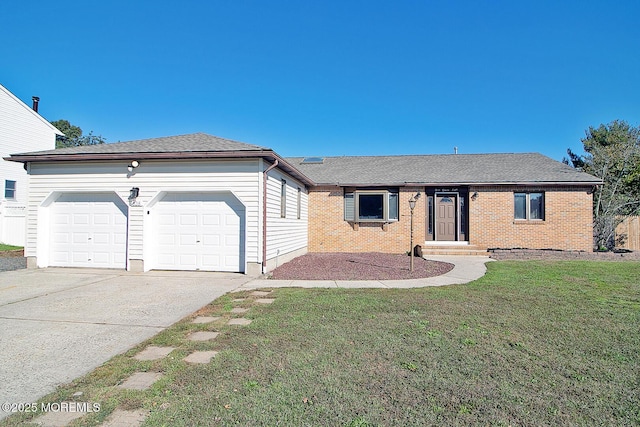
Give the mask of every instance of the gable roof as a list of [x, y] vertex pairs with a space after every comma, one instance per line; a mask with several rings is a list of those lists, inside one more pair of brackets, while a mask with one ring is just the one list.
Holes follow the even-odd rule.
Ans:
[[504, 184], [536, 184], [593, 185], [601, 183], [600, 179], [538, 153], [507, 153], [503, 154], [465, 154], [431, 155], [375, 156], [359, 156], [325, 157], [323, 163], [302, 163], [303, 158], [287, 158], [288, 162], [300, 170], [318, 184], [360, 187], [367, 186], [401, 186], [414, 184], [427, 185]]
[[35, 117], [56, 134], [62, 136], [64, 134], [35, 111], [18, 98], [6, 88], [0, 84], [0, 91], [6, 94], [9, 98], [13, 100], [26, 110], [27, 112]]
[[203, 133], [190, 134], [132, 141], [63, 148], [43, 151], [14, 154], [4, 159], [19, 162], [93, 161], [118, 160], [182, 159], [211, 159], [248, 158], [262, 158], [273, 163], [277, 161], [280, 169], [307, 185], [315, 184], [298, 169], [292, 166], [270, 148], [234, 141]]
[[105, 156], [119, 154], [151, 154], [229, 152], [254, 151], [271, 151], [271, 149], [259, 146], [226, 139], [203, 133], [190, 134], [130, 141], [62, 148], [51, 150], [18, 154], [14, 156], [44, 157], [55, 156], [63, 157], [70, 155], [86, 155]]

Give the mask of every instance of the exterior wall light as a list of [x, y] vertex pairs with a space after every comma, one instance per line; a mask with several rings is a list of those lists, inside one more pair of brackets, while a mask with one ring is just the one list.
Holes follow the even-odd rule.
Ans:
[[139, 162], [135, 160], [134, 159], [127, 167], [128, 171], [131, 172], [136, 168], [139, 166]]
[[134, 206], [136, 202], [136, 200], [139, 194], [139, 189], [138, 187], [135, 187], [131, 188], [128, 199], [129, 200], [129, 204], [130, 206]]
[[476, 190], [476, 193], [475, 191], [471, 197], [471, 199], [475, 201], [478, 197], [478, 193]]

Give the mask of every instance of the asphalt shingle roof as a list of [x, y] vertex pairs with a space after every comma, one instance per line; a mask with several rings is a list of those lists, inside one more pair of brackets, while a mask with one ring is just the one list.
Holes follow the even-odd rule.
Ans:
[[123, 142], [64, 148], [54, 150], [40, 151], [32, 153], [21, 153], [21, 155], [48, 155], [53, 154], [57, 155], [82, 154], [101, 154], [150, 153], [195, 152], [253, 151], [271, 150], [268, 148], [226, 139], [203, 133], [190, 134]]
[[577, 170], [569, 166], [537, 153], [508, 153], [504, 154], [465, 154], [431, 155], [375, 156], [360, 156], [326, 157], [322, 164], [302, 164], [304, 158], [298, 157], [285, 159], [317, 184], [366, 186], [385, 185], [403, 185], [408, 183], [444, 185], [470, 184], [547, 183], [575, 183], [596, 184], [602, 182], [598, 178]]

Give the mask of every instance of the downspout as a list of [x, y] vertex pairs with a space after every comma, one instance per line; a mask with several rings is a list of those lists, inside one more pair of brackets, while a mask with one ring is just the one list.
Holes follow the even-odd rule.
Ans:
[[267, 180], [267, 176], [268, 172], [278, 166], [279, 162], [277, 158], [274, 158], [274, 163], [266, 169], [263, 173], [263, 210], [262, 217], [263, 221], [262, 246], [262, 274], [266, 273], [266, 267], [267, 259], [266, 261], [267, 251]]

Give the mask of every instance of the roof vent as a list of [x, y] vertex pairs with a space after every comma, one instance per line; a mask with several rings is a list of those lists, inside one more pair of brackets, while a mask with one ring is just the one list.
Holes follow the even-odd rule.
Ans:
[[324, 162], [324, 158], [322, 157], [306, 157], [302, 160], [301, 164], [323, 164]]

